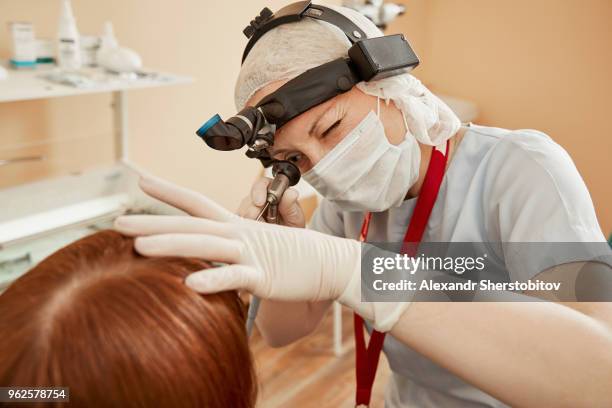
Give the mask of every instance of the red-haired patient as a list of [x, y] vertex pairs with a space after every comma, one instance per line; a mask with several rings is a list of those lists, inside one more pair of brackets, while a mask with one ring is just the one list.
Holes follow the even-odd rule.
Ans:
[[185, 286], [182, 280], [192, 272], [207, 268], [209, 264], [200, 260], [177, 258], [143, 258], [133, 251], [133, 239], [108, 230], [86, 237], [54, 253], [12, 284], [0, 297], [0, 387], [69, 386], [70, 406], [134, 407], [251, 407], [255, 405], [257, 387], [244, 327], [244, 309], [236, 292], [202, 296]]

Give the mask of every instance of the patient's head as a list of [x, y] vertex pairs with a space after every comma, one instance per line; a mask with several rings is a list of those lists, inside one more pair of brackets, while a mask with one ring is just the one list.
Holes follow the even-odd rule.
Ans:
[[206, 262], [191, 259], [171, 258], [142, 258], [133, 251], [133, 240], [112, 231], [102, 231], [78, 241], [56, 252], [15, 282], [0, 298], [0, 386], [65, 386], [70, 388], [70, 404], [77, 406], [170, 406], [247, 407], [254, 406], [256, 390], [251, 358], [244, 329], [244, 309], [235, 291], [202, 297], [184, 285], [183, 280], [191, 272], [210, 267]]

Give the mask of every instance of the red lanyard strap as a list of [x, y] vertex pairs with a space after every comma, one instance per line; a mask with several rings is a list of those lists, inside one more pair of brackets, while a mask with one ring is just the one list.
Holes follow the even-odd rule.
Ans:
[[[422, 187], [415, 206], [410, 222], [405, 234], [401, 252], [410, 256], [415, 256], [423, 235], [437, 197], [445, 172], [450, 143], [447, 141], [445, 155], [434, 147]], [[373, 385], [385, 337], [385, 333], [373, 330], [367, 348], [365, 343], [364, 328], [364, 320], [355, 313], [354, 318], [354, 330], [356, 358], [355, 362], [356, 370], [356, 406], [369, 406]], [[362, 225], [359, 240], [365, 243], [368, 233], [372, 214], [367, 212]]]

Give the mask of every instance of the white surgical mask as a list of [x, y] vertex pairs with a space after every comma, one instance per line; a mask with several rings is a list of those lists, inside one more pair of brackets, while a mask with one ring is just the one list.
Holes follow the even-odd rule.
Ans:
[[417, 181], [420, 162], [420, 151], [417, 141], [407, 131], [403, 141], [398, 145], [391, 144], [386, 137], [383, 125], [378, 115], [371, 111], [344, 139], [329, 152], [310, 170], [303, 175], [304, 179], [322, 195], [345, 211], [365, 211], [380, 212], [401, 205], [409, 189]]

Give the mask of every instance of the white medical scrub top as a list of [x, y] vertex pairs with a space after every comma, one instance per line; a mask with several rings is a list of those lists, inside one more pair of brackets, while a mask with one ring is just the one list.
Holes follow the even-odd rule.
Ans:
[[[589, 192], [567, 152], [546, 135], [534, 130], [511, 130], [472, 125], [467, 130], [447, 170], [423, 238], [423, 242], [605, 242], [605, 237], [599, 226]], [[503, 403], [466, 382], [387, 334], [383, 348], [393, 372], [386, 391], [385, 404], [389, 407], [504, 407]], [[309, 228], [328, 234], [357, 239], [364, 217], [364, 212], [342, 212], [332, 203], [324, 199], [313, 216]], [[399, 207], [373, 215], [369, 229], [368, 242], [401, 242], [417, 199], [409, 199]], [[523, 268], [518, 274], [524, 279], [530, 279], [542, 270], [526, 267], [524, 259], [509, 259], [521, 255], [501, 253], [506, 266], [519, 265]]]

